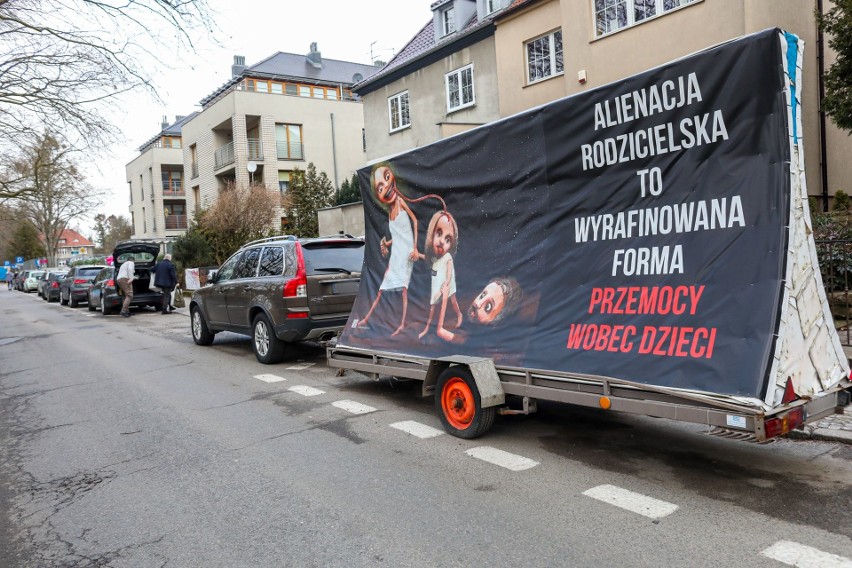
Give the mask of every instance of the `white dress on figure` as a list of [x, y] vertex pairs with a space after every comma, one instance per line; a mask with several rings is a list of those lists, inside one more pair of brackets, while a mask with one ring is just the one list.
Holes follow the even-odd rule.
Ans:
[[388, 269], [380, 287], [381, 291], [393, 291], [408, 288], [412, 272], [413, 263], [410, 259], [410, 255], [414, 250], [414, 237], [411, 223], [408, 215], [403, 211], [399, 211], [395, 219], [389, 219], [389, 226], [392, 242]]
[[[438, 304], [441, 300], [441, 288], [446, 279], [447, 265], [452, 259], [451, 253], [447, 253], [435, 260], [432, 265], [431, 296], [431, 305]], [[453, 270], [449, 283], [449, 287], [448, 298], [454, 295], [456, 292], [455, 274]]]

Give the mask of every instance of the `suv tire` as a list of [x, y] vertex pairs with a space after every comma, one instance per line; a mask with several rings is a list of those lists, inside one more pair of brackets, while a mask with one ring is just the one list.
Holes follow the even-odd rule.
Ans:
[[87, 294], [87, 305], [88, 311], [92, 312], [96, 311], [96, 306], [93, 305], [92, 302], [91, 296]]
[[68, 300], [65, 300], [60, 290], [60, 304], [63, 306], [67, 306], [68, 304]]
[[282, 361], [286, 353], [286, 343], [278, 339], [275, 335], [274, 330], [268, 318], [265, 314], [261, 313], [255, 317], [252, 327], [252, 346], [257, 359], [261, 364], [274, 364]]
[[215, 334], [210, 331], [202, 314], [199, 308], [193, 307], [191, 311], [191, 329], [194, 342], [198, 345], [207, 346], [213, 343]]

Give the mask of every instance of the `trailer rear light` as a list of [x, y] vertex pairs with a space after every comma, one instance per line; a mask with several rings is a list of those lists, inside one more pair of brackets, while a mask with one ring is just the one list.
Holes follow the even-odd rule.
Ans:
[[804, 423], [804, 407], [800, 406], [788, 412], [781, 416], [774, 417], [765, 421], [764, 428], [767, 439], [782, 435], [801, 427]]
[[[295, 276], [284, 284], [283, 296], [287, 298], [296, 297], [306, 297], [307, 280], [304, 259], [300, 242], [295, 242], [295, 249], [297, 264], [297, 268]], [[307, 317], [307, 313], [305, 316], [296, 316], [299, 317]], [[291, 318], [290, 314], [287, 318]]]

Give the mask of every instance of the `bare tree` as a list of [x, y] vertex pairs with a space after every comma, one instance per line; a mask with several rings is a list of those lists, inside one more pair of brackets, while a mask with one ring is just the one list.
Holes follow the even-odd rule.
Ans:
[[281, 200], [279, 192], [258, 184], [248, 187], [230, 186], [221, 192], [217, 201], [208, 209], [203, 212], [197, 220], [198, 229], [209, 244], [217, 262], [221, 264], [232, 253], [248, 241], [277, 233], [279, 211]]
[[87, 183], [74, 158], [74, 150], [60, 142], [50, 132], [32, 138], [31, 142], [23, 147], [18, 157], [12, 164], [12, 169], [21, 178], [16, 187], [20, 193], [15, 201], [22, 212], [41, 233], [50, 265], [54, 264], [61, 234], [71, 220], [84, 218], [100, 204], [104, 194]]
[[[193, 48], [193, 38], [197, 32], [211, 32], [211, 12], [206, 0], [0, 0], [0, 144], [8, 146], [23, 134], [41, 131], [48, 124], [56, 136], [61, 134], [75, 146], [102, 146], [113, 138], [117, 130], [107, 119], [107, 109], [123, 94], [136, 89], [146, 89], [156, 97], [156, 90], [151, 79], [154, 69], [163, 67], [156, 59], [164, 46], [176, 50], [181, 47]], [[0, 179], [0, 195], [16, 180]]]

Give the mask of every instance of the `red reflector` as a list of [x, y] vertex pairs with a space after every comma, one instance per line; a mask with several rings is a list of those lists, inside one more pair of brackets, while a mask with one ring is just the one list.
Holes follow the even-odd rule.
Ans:
[[796, 394], [790, 377], [789, 376], [786, 383], [784, 395], [782, 399], [782, 403], [785, 404], [795, 401], [799, 398]]
[[75, 279], [74, 282], [74, 284], [84, 284], [88, 282], [87, 280], [83, 279]]
[[765, 421], [764, 428], [767, 439], [785, 434], [802, 426], [804, 422], [804, 411], [803, 407], [798, 407], [781, 416], [775, 417]]
[[291, 313], [287, 314], [287, 319], [306, 319], [309, 317], [307, 312], [297, 312], [295, 313]]

